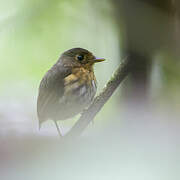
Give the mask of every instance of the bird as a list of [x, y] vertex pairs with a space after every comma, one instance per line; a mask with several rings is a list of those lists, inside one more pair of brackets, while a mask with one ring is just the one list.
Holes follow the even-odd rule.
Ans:
[[93, 67], [94, 64], [106, 60], [103, 58], [98, 58], [89, 51], [85, 49], [81, 48], [72, 48], [62, 53], [62, 54], [58, 60], [46, 73], [42, 79], [39, 86], [39, 91], [37, 101], [37, 114], [39, 122], [39, 130], [42, 123], [48, 120], [53, 120], [56, 126], [59, 136], [63, 136], [57, 123], [57, 121], [61, 120], [65, 120], [71, 118], [80, 113], [86, 108], [90, 105], [93, 100], [97, 90], [97, 83]]

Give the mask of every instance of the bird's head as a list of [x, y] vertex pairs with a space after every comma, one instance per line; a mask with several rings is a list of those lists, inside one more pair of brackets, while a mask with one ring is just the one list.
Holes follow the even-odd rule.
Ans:
[[83, 67], [87, 69], [91, 69], [94, 64], [98, 62], [101, 62], [105, 60], [104, 58], [98, 58], [92, 54], [92, 53], [85, 49], [81, 48], [75, 48], [68, 50], [64, 52], [60, 58], [64, 65], [70, 66], [73, 67]]

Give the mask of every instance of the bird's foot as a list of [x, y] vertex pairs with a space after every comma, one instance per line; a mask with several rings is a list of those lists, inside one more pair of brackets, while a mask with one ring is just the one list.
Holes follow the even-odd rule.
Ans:
[[55, 123], [59, 136], [62, 137], [63, 137], [59, 127], [57, 122], [55, 121], [53, 122]]

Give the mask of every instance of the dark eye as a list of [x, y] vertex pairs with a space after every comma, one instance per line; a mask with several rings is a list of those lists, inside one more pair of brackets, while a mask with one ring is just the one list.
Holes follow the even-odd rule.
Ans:
[[77, 58], [80, 62], [81, 61], [84, 59], [84, 55], [78, 55]]

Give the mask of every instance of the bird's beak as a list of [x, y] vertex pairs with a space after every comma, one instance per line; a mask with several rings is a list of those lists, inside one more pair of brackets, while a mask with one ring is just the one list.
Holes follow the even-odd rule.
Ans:
[[94, 60], [94, 63], [105, 61], [105, 59], [103, 58], [97, 58], [97, 56]]

